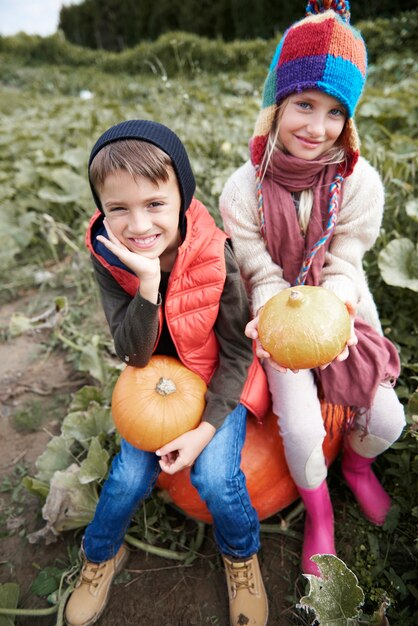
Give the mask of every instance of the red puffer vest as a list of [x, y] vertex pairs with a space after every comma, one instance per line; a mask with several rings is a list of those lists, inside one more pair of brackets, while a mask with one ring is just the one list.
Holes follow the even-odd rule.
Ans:
[[[170, 275], [164, 308], [167, 324], [179, 357], [185, 366], [201, 376], [208, 385], [217, 367], [219, 347], [216, 335], [213, 329], [218, 313], [226, 276], [224, 248], [227, 235], [218, 228], [206, 208], [198, 200], [194, 199], [186, 212], [187, 230], [186, 238], [179, 248], [175, 263]], [[255, 356], [241, 396], [241, 401], [260, 421], [270, 407], [270, 397], [265, 373], [258, 360]], [[126, 292], [134, 298], [139, 286], [139, 279], [124, 269], [113, 265], [95, 251], [92, 242], [94, 224], [102, 217], [102, 213], [97, 210], [91, 219], [86, 237], [86, 243], [91, 252], [112, 275]], [[160, 311], [160, 327], [161, 329], [163, 311], [161, 306]]]

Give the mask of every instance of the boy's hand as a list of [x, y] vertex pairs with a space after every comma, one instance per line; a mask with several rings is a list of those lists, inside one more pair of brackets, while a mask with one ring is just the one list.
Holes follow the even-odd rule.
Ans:
[[[357, 345], [358, 339], [355, 333], [354, 323], [356, 312], [356, 308], [354, 304], [346, 300], [345, 304], [349, 314], [350, 318], [351, 328], [350, 337], [347, 342], [343, 350], [334, 360], [338, 362], [341, 362], [347, 359], [349, 355], [349, 347], [352, 346]], [[328, 367], [331, 363], [328, 363], [320, 367], [322, 370]]]
[[102, 243], [128, 267], [133, 271], [140, 280], [140, 293], [142, 297], [154, 303], [157, 303], [160, 280], [161, 280], [160, 261], [159, 257], [151, 259], [131, 251], [122, 243], [117, 238], [112, 231], [107, 219], [105, 218], [103, 222], [107, 232], [109, 239], [100, 235], [96, 238]]
[[161, 457], [159, 463], [162, 470], [169, 474], [174, 474], [187, 467], [191, 467], [196, 459], [213, 437], [216, 431], [215, 427], [207, 422], [202, 422], [197, 428], [187, 432], [157, 450], [156, 454]]
[[[268, 359], [271, 366], [275, 369], [282, 373], [287, 373], [287, 368], [281, 366], [273, 360], [268, 352], [264, 350], [259, 339], [258, 332], [259, 315], [258, 315], [246, 325], [245, 331], [245, 335], [251, 339], [255, 340], [256, 348], [256, 354], [259, 359]], [[291, 370], [295, 373], [299, 370]]]
[[114, 254], [142, 280], [158, 279], [158, 284], [160, 280], [160, 262], [159, 257], [152, 259], [131, 251], [122, 243], [119, 241], [112, 231], [107, 219], [105, 218], [103, 222], [107, 232], [109, 239], [99, 235], [97, 239], [102, 243]]

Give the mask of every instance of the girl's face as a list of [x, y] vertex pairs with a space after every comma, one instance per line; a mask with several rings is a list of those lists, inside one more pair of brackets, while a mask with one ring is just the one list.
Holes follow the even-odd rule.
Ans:
[[280, 114], [278, 136], [284, 147], [292, 156], [311, 161], [317, 159], [333, 147], [342, 132], [346, 119], [345, 107], [336, 99], [318, 90], [307, 90], [300, 94], [293, 94], [285, 102]]
[[105, 215], [112, 231], [119, 241], [131, 251], [151, 259], [160, 257], [161, 269], [169, 271], [176, 256], [179, 243], [179, 217], [181, 205], [181, 197], [175, 173], [170, 168], [168, 181], [155, 183], [144, 177], [133, 178], [131, 174], [123, 169], [107, 176], [100, 191], [100, 197]]

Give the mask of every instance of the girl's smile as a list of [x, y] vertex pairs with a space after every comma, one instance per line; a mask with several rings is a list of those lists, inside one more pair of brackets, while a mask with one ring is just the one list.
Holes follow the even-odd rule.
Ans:
[[287, 152], [296, 157], [308, 160], [313, 160], [318, 158], [333, 147], [343, 130], [346, 119], [346, 113], [344, 108], [338, 100], [318, 90], [308, 90], [300, 94], [294, 94], [289, 97], [280, 111], [279, 124], [279, 138]]

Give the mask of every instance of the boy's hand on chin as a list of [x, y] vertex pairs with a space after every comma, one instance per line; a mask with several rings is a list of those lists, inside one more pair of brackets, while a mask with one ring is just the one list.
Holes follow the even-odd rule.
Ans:
[[187, 432], [157, 450], [156, 454], [161, 457], [159, 463], [162, 470], [169, 474], [174, 474], [183, 469], [191, 466], [202, 451], [211, 440], [217, 430], [212, 425], [207, 422], [203, 422], [195, 429]]
[[96, 238], [102, 243], [126, 265], [130, 269], [136, 274], [141, 281], [157, 281], [159, 285], [161, 276], [160, 265], [160, 258], [151, 259], [131, 251], [114, 236], [106, 217], [103, 222], [107, 232], [109, 239], [99, 234]]

